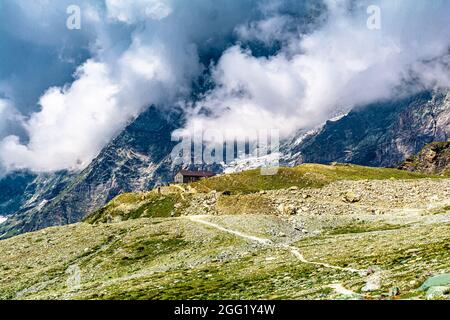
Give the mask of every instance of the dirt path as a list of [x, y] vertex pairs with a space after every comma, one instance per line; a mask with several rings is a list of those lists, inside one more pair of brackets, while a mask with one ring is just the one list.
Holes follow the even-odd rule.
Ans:
[[287, 250], [299, 260], [303, 263], [327, 268], [349, 272], [353, 273], [357, 273], [362, 276], [365, 276], [365, 271], [356, 269], [336, 266], [325, 263], [309, 261], [301, 254], [298, 248], [293, 246], [287, 245], [279, 245], [275, 244], [272, 240], [257, 237], [253, 236], [234, 230], [223, 227], [215, 223], [203, 220], [209, 216], [189, 216], [188, 218], [193, 222], [198, 223], [214, 228], [223, 232], [229, 233], [241, 238], [253, 241], [265, 246], [281, 249]]

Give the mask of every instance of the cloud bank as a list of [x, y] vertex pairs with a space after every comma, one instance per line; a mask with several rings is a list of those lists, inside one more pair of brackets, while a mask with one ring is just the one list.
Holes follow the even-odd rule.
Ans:
[[[239, 136], [250, 136], [258, 129], [279, 129], [284, 138], [299, 129], [312, 127], [335, 115], [336, 111], [382, 99], [388, 99], [403, 93], [439, 87], [450, 87], [449, 70], [450, 29], [448, 25], [449, 1], [437, 0], [432, 2], [401, 0], [358, 1], [342, 0], [307, 1], [279, 0], [206, 1], [202, 0], [72, 1], [81, 6], [83, 14], [82, 30], [70, 31], [64, 28], [68, 1], [49, 4], [43, 0], [33, 2], [5, 0], [4, 5], [9, 25], [0, 23], [1, 39], [8, 44], [3, 56], [13, 58], [19, 44], [32, 48], [28, 56], [21, 56], [18, 62], [30, 60], [35, 66], [18, 64], [13, 68], [4, 65], [0, 74], [0, 164], [8, 170], [28, 168], [35, 171], [80, 170], [87, 166], [106, 144], [147, 107], [154, 104], [164, 109], [182, 105], [188, 115], [188, 124], [176, 134], [187, 135], [195, 128], [233, 131]], [[381, 30], [370, 30], [367, 26], [367, 7], [374, 4], [381, 8]], [[24, 17], [25, 25], [18, 28], [12, 27], [16, 17]], [[28, 88], [34, 88], [25, 100], [18, 97]]]
[[216, 117], [198, 115], [193, 117], [188, 126], [180, 135], [187, 134], [197, 128], [226, 131], [232, 129], [244, 136], [252, 131], [268, 128], [279, 129], [284, 138], [300, 128], [310, 128], [330, 118], [336, 110], [345, 110], [381, 99], [389, 99], [406, 92], [450, 86], [449, 75], [450, 30], [447, 15], [450, 10], [450, 2], [438, 1], [431, 4], [419, 1], [413, 5], [410, 1], [375, 1], [381, 9], [381, 30], [372, 30], [367, 27], [367, 9], [374, 1], [331, 1], [326, 1], [328, 15], [325, 24], [309, 34], [294, 34], [282, 31], [290, 21], [282, 16], [270, 16], [265, 20], [239, 27], [239, 34], [247, 39], [252, 37], [266, 43], [271, 41], [271, 37], [284, 40], [286, 44], [278, 53], [269, 57], [255, 57], [251, 52], [238, 45], [226, 50], [213, 70], [212, 77], [217, 86], [196, 103], [197, 110], [209, 109]]

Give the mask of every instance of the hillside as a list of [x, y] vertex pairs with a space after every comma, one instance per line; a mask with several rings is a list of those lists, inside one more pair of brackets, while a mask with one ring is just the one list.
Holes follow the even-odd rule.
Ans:
[[380, 169], [338, 165], [333, 166], [305, 165], [300, 167], [283, 169], [274, 177], [260, 177], [257, 171], [221, 176], [194, 184], [163, 188], [160, 195], [157, 191], [121, 195], [100, 210], [89, 216], [85, 222], [63, 227], [55, 227], [1, 241], [0, 273], [0, 298], [8, 299], [227, 299], [428, 299], [448, 299], [450, 253], [450, 180], [441, 177], [429, 176], [391, 169]]
[[273, 176], [261, 176], [259, 170], [253, 170], [242, 172], [237, 174], [223, 175], [184, 186], [174, 186], [162, 189], [162, 195], [158, 195], [155, 191], [147, 193], [135, 193], [121, 195], [99, 210], [87, 217], [86, 221], [91, 222], [101, 221], [106, 222], [108, 218], [123, 220], [150, 216], [163, 217], [178, 216], [188, 214], [201, 214], [258, 213], [277, 214], [283, 202], [276, 199], [277, 190], [290, 189], [298, 190], [305, 189], [319, 189], [339, 180], [353, 180], [416, 179], [428, 177], [422, 174], [413, 173], [392, 169], [372, 168], [348, 165], [335, 165], [331, 166], [309, 164], [291, 168], [280, 168], [278, 174]]

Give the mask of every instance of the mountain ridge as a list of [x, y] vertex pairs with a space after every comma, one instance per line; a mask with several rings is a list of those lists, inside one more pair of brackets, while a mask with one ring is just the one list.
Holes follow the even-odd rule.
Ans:
[[[169, 111], [150, 107], [111, 142], [87, 168], [80, 173], [61, 172], [53, 174], [39, 175], [28, 173], [18, 173], [18, 177], [9, 180], [19, 182], [9, 188], [3, 188], [0, 192], [0, 216], [7, 216], [8, 220], [0, 225], [0, 237], [6, 238], [21, 233], [36, 230], [50, 226], [78, 222], [92, 212], [100, 208], [121, 193], [145, 191], [150, 189], [157, 183], [167, 183], [172, 181], [174, 169], [169, 155], [176, 143], [171, 140], [171, 133], [182, 126], [185, 120], [182, 110]], [[307, 132], [300, 132], [291, 139], [284, 142], [281, 150], [284, 155], [280, 164], [293, 166], [306, 162], [327, 164], [333, 162], [352, 163], [373, 166], [395, 167], [407, 158], [414, 155], [428, 143], [435, 141], [444, 141], [450, 137], [450, 95], [448, 91], [442, 90], [433, 92], [424, 92], [407, 98], [377, 103], [357, 108], [337, 119], [330, 120], [320, 128]], [[8, 190], [25, 191], [23, 196], [12, 196]], [[228, 167], [223, 168], [219, 165], [211, 168], [217, 172]], [[0, 185], [6, 185], [8, 180], [0, 180]], [[245, 162], [241, 169], [246, 170]]]

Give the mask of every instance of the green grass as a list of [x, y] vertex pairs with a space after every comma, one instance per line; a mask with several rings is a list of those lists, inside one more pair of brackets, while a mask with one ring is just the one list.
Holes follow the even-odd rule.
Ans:
[[432, 214], [437, 215], [441, 214], [445, 214], [450, 211], [450, 206], [445, 206], [445, 207], [437, 209], [433, 212], [432, 213]]
[[326, 231], [327, 234], [332, 235], [351, 234], [371, 232], [377, 231], [394, 230], [400, 229], [402, 226], [383, 223], [377, 223], [359, 222], [341, 226], [330, 228]]
[[[328, 285], [338, 283], [358, 293], [365, 283], [365, 278], [353, 273], [302, 263], [285, 249], [257, 247], [247, 241], [215, 229], [194, 224], [187, 219], [168, 218], [155, 225], [151, 219], [132, 220], [114, 224], [91, 225], [82, 223], [77, 225], [53, 228], [0, 242], [0, 251], [4, 253], [0, 261], [0, 299], [15, 299], [17, 292], [26, 291], [22, 298], [29, 299], [245, 299], [330, 299], [339, 297]], [[449, 224], [437, 223], [392, 230], [380, 233], [351, 233], [328, 235], [322, 238], [307, 238], [296, 243], [302, 253], [308, 260], [358, 268], [364, 270], [372, 266], [378, 266], [385, 274], [381, 290], [369, 294], [368, 298], [378, 299], [394, 286], [400, 288], [401, 298], [425, 298], [417, 289], [431, 276], [448, 272], [450, 258], [449, 241]], [[74, 264], [81, 269], [81, 289], [71, 292], [66, 285], [67, 278], [66, 269]]]
[[224, 215], [230, 215], [253, 214], [269, 214], [273, 212], [272, 203], [266, 198], [261, 197], [255, 194], [250, 194], [239, 196], [239, 195], [220, 197], [217, 203], [217, 209]]
[[165, 218], [179, 216], [180, 208], [176, 209], [176, 204], [183, 204], [183, 200], [179, 194], [160, 195], [155, 192], [151, 192], [147, 193], [129, 193], [118, 196], [106, 206], [98, 210], [86, 218], [84, 222], [91, 223], [104, 223], [108, 221], [108, 219], [118, 219], [122, 221], [141, 218]]
[[301, 188], [319, 188], [338, 180], [374, 180], [397, 179], [401, 180], [426, 178], [431, 176], [394, 169], [365, 167], [353, 165], [339, 165], [331, 166], [312, 164], [307, 164], [292, 168], [280, 168], [277, 175], [269, 176], [264, 176], [260, 174], [260, 170], [251, 170], [236, 174], [224, 175], [203, 180], [192, 184], [199, 192], [207, 192], [214, 190], [221, 192], [228, 192], [232, 194], [246, 194], [255, 193], [261, 190], [272, 190], [283, 189], [295, 186]]

